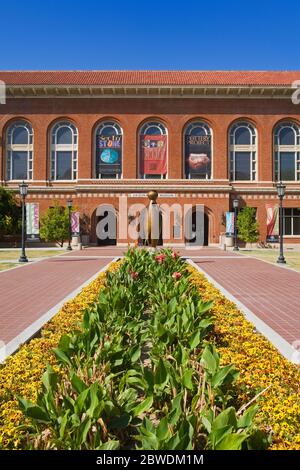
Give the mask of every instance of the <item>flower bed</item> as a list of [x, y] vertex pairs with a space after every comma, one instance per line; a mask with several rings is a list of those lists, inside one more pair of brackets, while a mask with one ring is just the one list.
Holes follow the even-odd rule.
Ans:
[[204, 300], [215, 299], [211, 312], [214, 318], [214, 338], [217, 348], [221, 355], [223, 364], [233, 363], [239, 369], [240, 373], [236, 383], [238, 390], [238, 399], [243, 403], [249, 400], [252, 396], [269, 387], [259, 398], [259, 412], [256, 418], [258, 423], [265, 428], [270, 430], [273, 435], [273, 443], [271, 447], [274, 450], [300, 450], [300, 369], [285, 359], [272, 345], [268, 340], [256, 332], [252, 324], [246, 320], [234, 303], [226, 299], [205, 277], [194, 268], [190, 266], [191, 280], [198, 288]]
[[233, 303], [229, 301], [194, 268], [189, 266], [170, 250], [164, 250], [158, 254], [133, 249], [128, 251], [124, 261], [113, 266], [107, 274], [102, 274], [62, 309], [44, 329], [41, 337], [22, 347], [0, 370], [0, 448], [57, 449], [239, 449], [267, 448], [273, 436], [272, 449], [300, 449], [299, 426], [300, 404], [299, 393], [300, 371], [283, 358], [269, 342], [258, 334]]
[[[0, 449], [4, 449], [19, 448], [23, 434], [23, 431], [17, 427], [24, 421], [23, 415], [20, 409], [16, 396], [20, 395], [28, 399], [35, 401], [40, 390], [41, 386], [41, 379], [48, 363], [56, 365], [56, 359], [52, 349], [57, 346], [62, 335], [74, 330], [82, 320], [84, 311], [94, 303], [98, 295], [100, 290], [104, 288], [105, 278], [105, 273], [102, 273], [78, 294], [73, 300], [67, 302], [53, 318], [53, 319], [44, 326], [41, 332], [41, 337], [32, 340], [28, 343], [22, 346], [18, 352], [7, 359], [5, 365], [0, 366]], [[109, 270], [113, 271], [118, 268], [119, 263], [110, 263]]]

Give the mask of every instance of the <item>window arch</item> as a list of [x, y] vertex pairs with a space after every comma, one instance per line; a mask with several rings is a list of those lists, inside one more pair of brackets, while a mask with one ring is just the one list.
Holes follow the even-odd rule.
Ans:
[[55, 124], [51, 131], [51, 180], [77, 180], [78, 147], [78, 132], [76, 127], [69, 121], [63, 121]]
[[276, 127], [274, 133], [274, 152], [275, 180], [290, 181], [300, 181], [300, 131], [299, 126], [292, 122], [283, 122]]
[[257, 180], [257, 133], [255, 128], [248, 122], [237, 122], [230, 128], [230, 159], [229, 157], [230, 165], [230, 179], [234, 181], [242, 180], [251, 181]]
[[31, 125], [27, 121], [22, 120], [12, 123], [7, 130], [6, 139], [6, 174], [7, 180], [31, 180], [33, 176], [33, 130]]
[[141, 128], [139, 134], [139, 176], [144, 179], [165, 179], [167, 175], [167, 165], [168, 143], [168, 139], [167, 128], [161, 122], [155, 121], [146, 121]]
[[185, 173], [185, 178], [192, 179], [211, 179], [211, 167], [212, 145], [212, 130], [206, 123], [199, 121], [195, 121], [187, 125], [184, 132], [184, 151]]
[[123, 133], [122, 129], [118, 123], [114, 121], [104, 121], [96, 128], [95, 147], [96, 145], [95, 157], [96, 177], [103, 179], [117, 179], [122, 177], [122, 147]]

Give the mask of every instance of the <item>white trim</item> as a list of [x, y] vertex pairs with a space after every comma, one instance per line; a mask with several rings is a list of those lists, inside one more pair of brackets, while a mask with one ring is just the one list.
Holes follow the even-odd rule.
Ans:
[[191, 259], [187, 259], [187, 262], [190, 264], [205, 276], [208, 280], [211, 283], [228, 299], [235, 303], [238, 308], [244, 315], [247, 320], [254, 325], [257, 330], [270, 341], [287, 360], [296, 364], [300, 364], [300, 356], [296, 349], [276, 332], [268, 325], [258, 317], [249, 309], [211, 276], [203, 270], [195, 263]]
[[[72, 299], [80, 293], [82, 289], [96, 279], [100, 273], [106, 270], [111, 263], [119, 259], [121, 257], [113, 257], [109, 263], [102, 268], [95, 274], [65, 297], [58, 303], [48, 311], [41, 316], [8, 343], [0, 348], [0, 363], [2, 362], [9, 356], [19, 349], [20, 345], [26, 342], [36, 334], [50, 319], [54, 317], [66, 302]], [[110, 256], [106, 256], [106, 258], [111, 258]]]

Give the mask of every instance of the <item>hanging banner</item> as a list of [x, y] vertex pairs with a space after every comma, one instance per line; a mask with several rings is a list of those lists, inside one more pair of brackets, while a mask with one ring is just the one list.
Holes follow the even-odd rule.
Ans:
[[278, 242], [279, 240], [279, 207], [280, 206], [276, 205], [275, 206], [267, 204], [266, 206], [267, 216], [267, 234], [266, 241], [269, 242]]
[[27, 240], [32, 240], [30, 241], [39, 240], [39, 204], [37, 203], [26, 203], [26, 228]]
[[167, 172], [167, 135], [141, 135], [141, 153], [140, 151], [141, 159], [141, 171], [143, 174], [160, 175], [165, 175]]
[[72, 236], [79, 236], [80, 234], [80, 212], [71, 212], [71, 228]]
[[234, 235], [234, 227], [235, 221], [234, 212], [226, 212], [226, 236], [230, 236]]
[[107, 136], [103, 136], [99, 135], [96, 142], [97, 148], [97, 171], [98, 175], [101, 174], [112, 174], [114, 175], [122, 173], [122, 135]]
[[186, 175], [196, 175], [200, 178], [205, 178], [210, 179], [211, 175], [211, 136], [205, 135], [198, 136], [192, 135], [187, 135], [185, 138], [185, 165]]

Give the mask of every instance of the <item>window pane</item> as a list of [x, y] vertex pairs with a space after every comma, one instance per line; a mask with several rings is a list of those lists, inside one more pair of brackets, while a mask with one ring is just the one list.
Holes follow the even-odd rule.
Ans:
[[112, 136], [117, 135], [116, 129], [115, 128], [111, 126], [107, 126], [100, 130], [100, 135], [105, 136]]
[[160, 129], [158, 127], [154, 126], [151, 126], [146, 129], [146, 134], [149, 135], [160, 135], [162, 133]]
[[280, 152], [280, 176], [281, 180], [295, 180], [295, 153], [293, 152]]
[[196, 126], [198, 127], [194, 127], [189, 134], [190, 135], [198, 136], [202, 136], [207, 135], [204, 128], [201, 126]]
[[293, 215], [296, 216], [300, 217], [300, 208], [294, 208], [293, 211]]
[[72, 144], [72, 130], [68, 127], [63, 126], [65, 127], [60, 127], [57, 131], [57, 135], [56, 133], [57, 139], [57, 144]]
[[13, 136], [12, 141], [13, 144], [23, 144], [27, 145], [28, 143], [28, 132], [26, 128], [24, 127], [16, 127], [13, 132]]
[[12, 179], [27, 179], [27, 152], [15, 151], [13, 152], [12, 153]]
[[60, 151], [56, 154], [57, 161], [56, 174], [56, 179], [59, 180], [65, 180], [72, 179], [72, 152]]
[[280, 130], [279, 137], [279, 145], [294, 145], [296, 144], [295, 139], [295, 132], [292, 128], [288, 127], [284, 127], [284, 128]]
[[235, 155], [235, 179], [238, 180], [251, 180], [250, 166], [251, 156], [250, 152], [236, 152]]
[[235, 132], [235, 144], [238, 145], [250, 145], [251, 143], [251, 137], [249, 129], [245, 127], [239, 127]]
[[300, 235], [300, 217], [294, 217], [293, 220], [293, 235]]
[[292, 219], [289, 217], [285, 217], [284, 220], [284, 234], [286, 235], [290, 235], [292, 234], [291, 227], [292, 227], [291, 223]]

